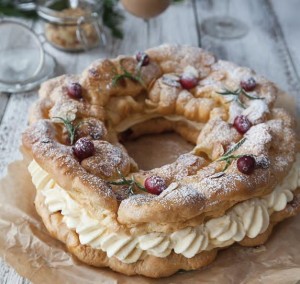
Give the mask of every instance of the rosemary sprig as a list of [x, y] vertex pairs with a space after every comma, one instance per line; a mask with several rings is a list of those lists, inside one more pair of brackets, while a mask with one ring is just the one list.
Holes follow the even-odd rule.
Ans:
[[226, 163], [225, 168], [221, 171], [224, 172], [229, 167], [233, 160], [237, 159], [245, 155], [233, 155], [232, 153], [236, 151], [246, 140], [246, 138], [242, 138], [242, 139], [227, 151], [216, 161], [225, 161]]
[[127, 78], [140, 83], [144, 88], [145, 86], [140, 74], [140, 71], [135, 74], [131, 73], [123, 67], [122, 66], [123, 73], [121, 74], [117, 74], [113, 77], [112, 81], [112, 85], [115, 86], [117, 85], [119, 81], [124, 79]]
[[131, 195], [134, 195], [134, 187], [136, 187], [143, 191], [147, 192], [147, 190], [142, 185], [135, 181], [134, 177], [133, 177], [130, 179], [126, 179], [123, 175], [119, 169], [117, 169], [117, 171], [120, 177], [120, 181], [112, 181], [108, 182], [109, 184], [114, 185], [120, 186], [121, 185], [127, 185], [128, 187], [128, 189]]
[[244, 104], [243, 104], [241, 100], [241, 96], [244, 96], [251, 100], [258, 99], [265, 99], [251, 95], [244, 90], [243, 88], [239, 88], [235, 90], [230, 90], [226, 88], [225, 87], [224, 91], [218, 92], [217, 93], [224, 96], [232, 95], [235, 96], [234, 99], [231, 100], [226, 103], [230, 103], [233, 101], [237, 102], [242, 108], [246, 108]]
[[54, 117], [52, 118], [61, 120], [68, 132], [68, 133], [70, 140], [71, 145], [75, 144], [74, 143], [76, 131], [79, 127], [79, 126], [83, 124], [83, 122], [80, 122], [75, 125], [74, 124], [74, 123], [67, 118], [65, 119], [61, 117]]
[[146, 87], [141, 76], [141, 69], [148, 54], [144, 53], [136, 66], [135, 71], [135, 73], [132, 73], [127, 70], [124, 66], [121, 66], [121, 68], [123, 72], [122, 74], [117, 74], [113, 77], [112, 84], [114, 86], [116, 86], [120, 80], [122, 80], [126, 78], [130, 79], [139, 83], [145, 88], [147, 88]]
[[245, 136], [244, 138], [243, 138], [234, 145], [224, 153], [222, 157], [229, 155], [238, 149], [246, 140]]

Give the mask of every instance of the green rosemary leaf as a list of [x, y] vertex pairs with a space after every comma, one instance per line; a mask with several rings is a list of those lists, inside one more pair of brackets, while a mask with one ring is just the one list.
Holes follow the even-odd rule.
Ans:
[[130, 194], [134, 194], [134, 188], [135, 186], [141, 190], [142, 190], [146, 192], [148, 191], [141, 185], [138, 182], [137, 183], [132, 175], [131, 179], [127, 179], [123, 176], [122, 172], [118, 169], [117, 170], [118, 174], [120, 177], [121, 181], [112, 181], [108, 182], [109, 184], [118, 186], [123, 185], [127, 185], [129, 186], [128, 189], [130, 192]]
[[227, 156], [221, 156], [221, 157], [216, 160], [218, 161], [228, 161], [226, 160], [230, 159], [230, 155], [225, 155]]
[[241, 100], [241, 96], [243, 95], [249, 99], [251, 100], [256, 99], [265, 99], [263, 98], [258, 97], [248, 94], [244, 89], [240, 88], [232, 91], [225, 88], [224, 91], [220, 92], [216, 92], [219, 94], [225, 96], [231, 95], [235, 96], [235, 99], [231, 100], [225, 103], [230, 103], [233, 101], [234, 101], [243, 108], [245, 109], [246, 108], [242, 101]]
[[242, 89], [241, 91], [243, 95], [244, 95], [251, 100], [258, 99], [260, 100], [265, 98], [259, 97], [258, 97], [251, 95], [244, 90]]
[[224, 155], [217, 160], [218, 161], [226, 161], [240, 158], [241, 157], [245, 155]]
[[114, 185], [129, 185], [129, 183], [128, 182], [120, 181], [110, 181], [107, 183]]
[[237, 150], [246, 140], [245, 136], [244, 138], [243, 138], [239, 141], [232, 147], [226, 152], [225, 152], [221, 158], [225, 156], [229, 156], [229, 155]]
[[244, 104], [240, 101], [239, 97], [240, 96], [236, 97], [235, 101], [236, 101], [238, 105], [245, 109], [246, 108]]
[[226, 96], [229, 95], [239, 96], [240, 93], [240, 89], [238, 89], [234, 91], [229, 90], [227, 89], [223, 89], [225, 90], [221, 92], [217, 92], [218, 94]]
[[79, 122], [78, 124], [74, 125], [73, 122], [68, 119], [65, 119], [61, 117], [54, 117], [52, 118], [61, 120], [65, 127], [68, 133], [70, 140], [70, 144], [73, 145], [75, 140], [76, 130], [85, 122]]
[[146, 188], [144, 187], [139, 183], [135, 181], [134, 176], [132, 179], [135, 185], [141, 190], [147, 192]]
[[127, 180], [126, 179], [122, 173], [118, 168], [117, 171], [117, 172], [120, 177], [121, 178], [123, 182], [127, 183], [127, 184], [131, 182]]
[[118, 84], [119, 80], [123, 79], [124, 75], [122, 74], [118, 74], [114, 76], [112, 80], [112, 86], [114, 86], [114, 87]]
[[230, 165], [231, 163], [231, 161], [226, 161], [226, 164], [223, 170], [221, 171], [225, 172]]
[[134, 195], [134, 189], [133, 191], [134, 185], [135, 184], [131, 184], [128, 189], [129, 191], [129, 192], [130, 195]]
[[117, 74], [113, 77], [112, 82], [112, 86], [116, 86], [120, 80], [127, 78], [131, 80], [135, 81], [139, 83], [145, 88], [146, 88], [144, 83], [141, 77], [139, 72], [137, 75], [131, 73], [123, 67], [122, 66], [123, 73], [121, 74]]

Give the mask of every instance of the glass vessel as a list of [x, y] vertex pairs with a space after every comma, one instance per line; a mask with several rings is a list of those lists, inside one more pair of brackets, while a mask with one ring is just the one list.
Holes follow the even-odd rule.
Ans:
[[33, 89], [45, 80], [46, 80], [54, 74], [56, 63], [53, 57], [44, 51], [42, 43], [40, 41], [38, 36], [27, 26], [14, 20], [6, 19], [0, 19], [0, 32], [1, 36], [0, 45], [0, 92], [15, 93], [28, 91]]
[[58, 0], [40, 0], [38, 2], [37, 11], [40, 17], [45, 20], [44, 32], [47, 41], [55, 47], [65, 51], [78, 51], [87, 50], [106, 43], [106, 39], [103, 30], [100, 16], [102, 8], [102, 1], [80, 0], [76, 1]]
[[248, 33], [248, 29], [247, 25], [243, 22], [235, 18], [229, 16], [229, 8], [230, 4], [229, 0], [223, 1], [223, 2], [226, 6], [226, 11], [225, 15], [221, 16], [215, 16], [205, 19], [202, 23], [201, 25], [203, 32], [213, 37], [223, 39], [231, 39], [240, 38], [244, 36]]
[[121, 0], [122, 3], [125, 9], [130, 13], [145, 20], [148, 20], [152, 18], [157, 16], [166, 10], [170, 4], [171, 0]]

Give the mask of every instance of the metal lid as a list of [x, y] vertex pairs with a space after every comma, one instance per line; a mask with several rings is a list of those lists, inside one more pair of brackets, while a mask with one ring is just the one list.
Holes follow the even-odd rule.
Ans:
[[41, 83], [42, 78], [47, 79], [53, 74], [55, 66], [55, 60], [48, 54], [46, 54], [40, 41], [39, 38], [30, 28], [23, 24], [13, 20], [0, 19], [0, 32], [1, 36], [0, 47], [0, 91], [5, 92], [18, 92], [31, 90]]
[[[101, 10], [102, 5], [102, 1], [88, 0], [39, 0], [38, 2], [37, 11], [39, 16], [48, 22], [63, 25], [77, 25], [78, 19], [83, 16], [85, 19], [92, 18], [92, 14]], [[76, 8], [79, 8], [81, 13], [79, 15], [75, 13], [72, 15], [66, 15], [62, 12], [70, 8], [76, 11]]]

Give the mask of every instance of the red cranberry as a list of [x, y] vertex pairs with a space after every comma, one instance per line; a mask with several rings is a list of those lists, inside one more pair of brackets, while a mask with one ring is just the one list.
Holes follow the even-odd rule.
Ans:
[[250, 78], [249, 79], [245, 81], [242, 81], [241, 80], [240, 85], [246, 92], [250, 92], [254, 90], [257, 84], [254, 78], [252, 77]]
[[76, 99], [81, 99], [82, 97], [82, 88], [80, 84], [78, 83], [70, 83], [67, 88], [68, 94], [71, 98]]
[[150, 63], [150, 59], [148, 55], [146, 53], [142, 52], [138, 52], [136, 55], [136, 59], [138, 62], [142, 62], [142, 66], [146, 66]]
[[255, 163], [255, 159], [252, 156], [246, 155], [241, 157], [237, 160], [237, 167], [239, 171], [245, 174], [249, 175], [254, 171], [256, 162]]
[[84, 137], [76, 141], [75, 145], [73, 147], [73, 152], [74, 154], [80, 161], [85, 159], [93, 155], [94, 153], [94, 144], [88, 138]]
[[233, 126], [234, 126], [237, 131], [241, 134], [243, 134], [247, 132], [251, 127], [252, 125], [251, 123], [246, 116], [242, 115], [238, 115], [234, 120]]
[[188, 90], [193, 88], [196, 87], [199, 81], [198, 78], [190, 76], [191, 75], [183, 75], [181, 76], [179, 81], [183, 89], [187, 89]]
[[164, 179], [158, 176], [149, 176], [145, 181], [144, 185], [146, 189], [148, 192], [153, 194], [158, 195], [167, 188], [166, 184]]

